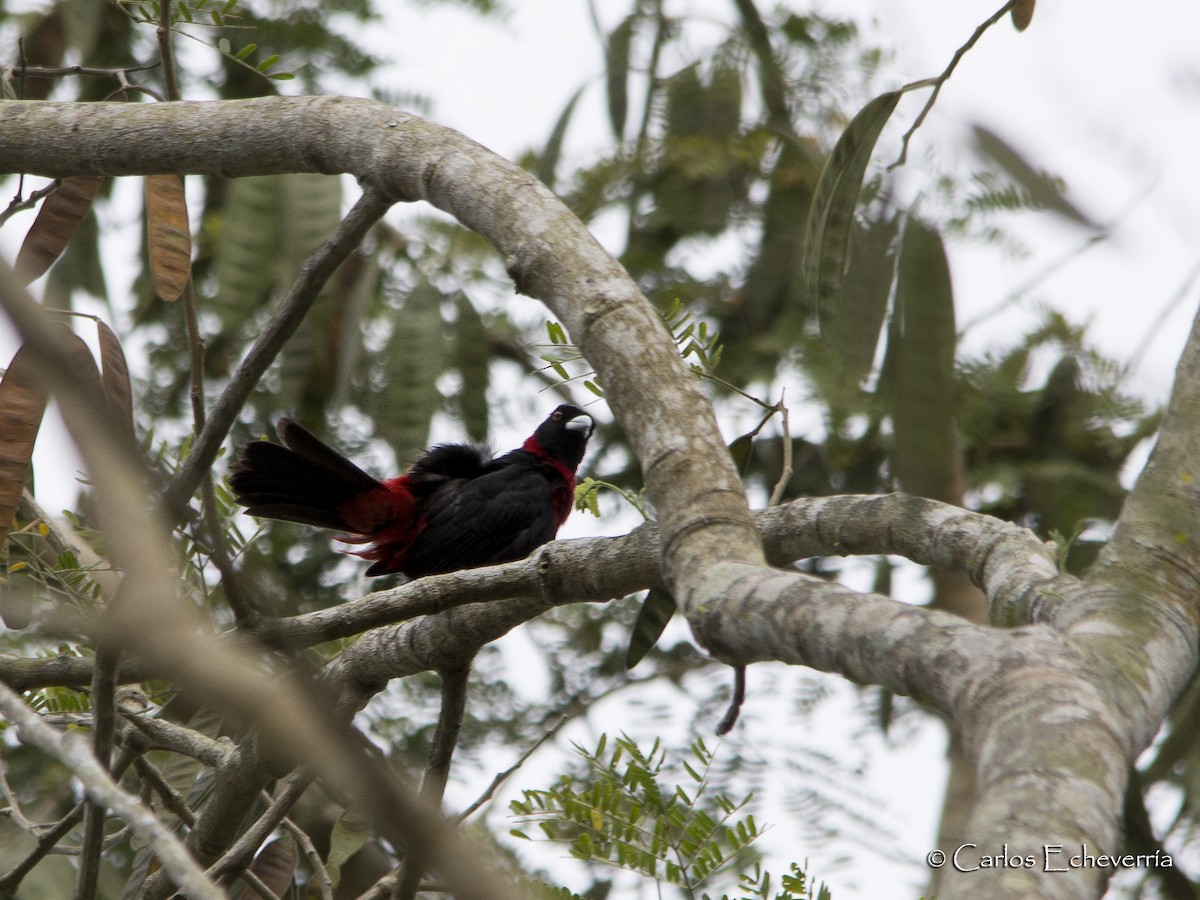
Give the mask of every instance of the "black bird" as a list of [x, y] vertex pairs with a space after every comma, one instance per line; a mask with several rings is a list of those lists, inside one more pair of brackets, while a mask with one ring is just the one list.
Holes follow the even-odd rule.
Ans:
[[252, 515], [340, 530], [339, 541], [368, 546], [353, 553], [374, 562], [365, 573], [369, 576], [400, 572], [412, 578], [522, 559], [538, 547], [552, 540], [572, 509], [576, 473], [595, 425], [590, 417], [574, 405], [560, 405], [519, 448], [493, 458], [481, 448], [466, 444], [442, 444], [425, 451], [403, 475], [379, 482], [290, 418], [280, 419], [276, 429], [282, 445], [259, 440], [242, 446], [228, 476], [236, 500]]

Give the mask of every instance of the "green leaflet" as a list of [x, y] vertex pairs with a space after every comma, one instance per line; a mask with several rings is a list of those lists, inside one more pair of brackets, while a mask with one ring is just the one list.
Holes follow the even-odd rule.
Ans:
[[727, 446], [738, 473], [744, 476], [753, 454], [753, 444], [755, 433], [751, 432], [740, 436]]
[[875, 220], [865, 227], [854, 227], [851, 236], [851, 255], [854, 261], [845, 274], [842, 299], [824, 330], [825, 339], [838, 355], [843, 380], [849, 384], [858, 384], [871, 370], [892, 291], [896, 264], [896, 241], [900, 224], [900, 216], [893, 215], [889, 218]]
[[823, 315], [840, 307], [851, 232], [854, 224], [854, 214], [867, 166], [877, 140], [903, 92], [891, 91], [874, 98], [854, 117], [837, 142], [820, 176], [809, 215], [801, 264], [806, 295], [813, 308]]
[[[344, 343], [340, 339], [345, 322], [342, 316], [344, 305], [337, 296], [338, 280], [332, 278], [322, 290], [305, 319], [280, 356], [281, 382], [280, 397], [285, 407], [295, 410], [303, 421], [313, 421], [326, 407], [334, 391], [339, 366], [337, 356]], [[341, 178], [310, 173], [279, 175], [281, 192], [279, 217], [279, 294], [286, 292], [313, 251], [332, 234], [341, 220]]]
[[345, 808], [332, 829], [326, 865], [332, 888], [336, 890], [340, 880], [342, 866], [364, 846], [373, 833], [373, 821], [356, 807], [352, 805]]
[[948, 502], [962, 502], [956, 476], [960, 465], [955, 412], [956, 402], [954, 368], [956, 339], [953, 294], [946, 252], [940, 234], [927, 224], [910, 217], [905, 227], [900, 256], [896, 294], [896, 310], [890, 330], [884, 389], [889, 399], [894, 430], [893, 471], [904, 491]]
[[676, 610], [676, 604], [670, 593], [657, 587], [648, 592], [632, 629], [625, 659], [625, 669], [631, 669], [639, 663], [659, 639]]
[[445, 365], [444, 324], [441, 309], [444, 295], [427, 281], [421, 281], [409, 294], [394, 320], [394, 330], [383, 355], [385, 382], [379, 391], [370, 395], [375, 405], [371, 411], [380, 437], [387, 441], [394, 450], [399, 467], [407, 466], [427, 445], [431, 419], [442, 407], [442, 397], [436, 385]]
[[281, 176], [257, 176], [233, 179], [222, 213], [222, 223], [216, 246], [215, 274], [217, 283], [216, 308], [227, 326], [245, 321], [268, 299], [279, 277], [279, 243], [282, 194]]
[[456, 298], [457, 315], [455, 324], [453, 349], [455, 366], [459, 371], [461, 382], [458, 398], [459, 413], [465, 429], [470, 440], [479, 443], [487, 443], [489, 431], [489, 409], [487, 396], [490, 376], [487, 329], [483, 319], [465, 294], [459, 293]]
[[608, 37], [605, 49], [605, 57], [607, 102], [610, 124], [614, 135], [618, 142], [622, 140], [628, 111], [628, 79], [630, 64], [630, 52], [634, 25], [638, 16], [636, 12], [626, 17], [613, 31]]
[[551, 132], [542, 153], [538, 157], [533, 173], [548, 187], [554, 190], [556, 179], [556, 171], [561, 155], [565, 134], [578, 101], [585, 89], [581, 86], [572, 96], [562, 111]]

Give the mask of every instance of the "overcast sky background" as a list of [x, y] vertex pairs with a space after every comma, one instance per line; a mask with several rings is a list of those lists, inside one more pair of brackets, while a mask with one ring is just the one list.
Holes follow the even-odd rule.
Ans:
[[[1013, 260], [993, 248], [954, 245], [950, 252], [961, 326], [1004, 306], [965, 334], [962, 348], [969, 353], [1010, 344], [1034, 319], [1039, 301], [1069, 311], [1113, 357], [1127, 358], [1149, 341], [1133, 373], [1133, 387], [1152, 402], [1166, 399], [1174, 367], [1196, 307], [1195, 269], [1200, 258], [1200, 181], [1196, 161], [1200, 135], [1200, 4], [1193, 0], [1160, 0], [1134, 6], [1090, 0], [1042, 0], [1027, 33], [1017, 34], [1007, 20], [998, 23], [964, 59], [910, 148], [909, 164], [894, 175], [900, 197], [916, 197], [927, 184], [930, 147], [941, 166], [958, 157], [966, 168], [979, 165], [968, 144], [971, 124], [984, 124], [1023, 151], [1031, 162], [1067, 178], [1070, 198], [1100, 223], [1116, 220], [1110, 238], [1075, 256], [1088, 235], [1045, 214], [1016, 216], [1009, 224], [1035, 252], [1030, 258]], [[568, 137], [567, 154], [584, 161], [609, 139], [602, 87], [602, 55], [583, 0], [511, 0], [512, 14], [505, 22], [485, 21], [455, 8], [396, 8], [388, 28], [371, 28], [365, 36], [377, 54], [392, 61], [387, 73], [397, 90], [423, 92], [435, 100], [430, 118], [461, 131], [509, 158], [542, 144], [566, 101], [583, 82], [591, 80]], [[943, 740], [936, 727], [927, 729], [901, 751], [887, 750], [881, 737], [865, 734], [852, 710], [855, 692], [835, 679], [829, 685], [848, 702], [826, 707], [813, 731], [852, 760], [871, 758], [861, 789], [882, 799], [876, 812], [897, 843], [863, 852], [852, 846], [794, 847], [792, 853], [810, 861], [816, 874], [831, 881], [837, 898], [917, 895], [926, 873], [920, 860], [932, 846], [943, 773], [938, 762]], [[866, 31], [894, 55], [879, 86], [881, 90], [935, 75], [1001, 0], [847, 0], [822, 7], [830, 15], [856, 15]], [[922, 91], [905, 98], [879, 143], [877, 165], [894, 160], [901, 136], [928, 95]], [[633, 0], [595, 0], [599, 16], [608, 30], [629, 12]], [[38, 478], [51, 510], [68, 502], [75, 486]], [[1005, 304], [1013, 292], [1068, 256], [1074, 257], [1017, 304]], [[697, 0], [677, 7], [728, 21], [732, 4]], [[497, 447], [517, 443], [530, 423], [521, 422], [495, 436]], [[594, 531], [593, 523], [576, 516], [563, 534]], [[0, 357], [10, 358], [16, 342], [0, 327]], [[749, 705], [769, 702], [753, 688], [763, 674], [752, 669]], [[2, 246], [12, 258], [14, 226], [9, 226]], [[61, 433], [51, 426], [42, 444], [61, 443]], [[853, 854], [851, 864], [837, 864], [843, 854]]]
[[[1162, 0], [1137, 7], [1084, 0], [1043, 0], [1028, 31], [1018, 34], [1005, 19], [992, 28], [963, 60], [913, 144], [908, 166], [895, 172], [900, 189], [914, 197], [927, 183], [922, 163], [931, 146], [944, 166], [957, 154], [967, 158], [970, 124], [984, 124], [1024, 151], [1030, 161], [1068, 179], [1070, 197], [1096, 220], [1105, 223], [1124, 211], [1111, 239], [1044, 281], [1035, 295], [1091, 320], [1096, 338], [1116, 356], [1132, 350], [1200, 258], [1200, 217], [1195, 150], [1200, 133], [1200, 5], [1188, 0]], [[541, 145], [568, 98], [588, 78], [593, 79], [568, 135], [567, 150], [581, 160], [607, 139], [600, 52], [583, 0], [516, 0], [507, 24], [485, 23], [453, 7], [418, 12], [406, 6], [397, 12], [398, 32], [368, 34], [378, 52], [395, 60], [396, 84], [434, 97], [433, 117], [511, 158], [528, 147]], [[886, 89], [938, 74], [978, 24], [1000, 5], [994, 1], [847, 0], [816, 5], [830, 15], [858, 15], [865, 29], [894, 54], [879, 88]], [[963, 324], [998, 304], [1043, 267], [1082, 243], [1086, 235], [1045, 215], [1022, 216], [1021, 233], [1038, 252], [1017, 265], [988, 251], [955, 248], [952, 262]], [[1149, 395], [1164, 394], [1191, 311], [1183, 302], [1138, 371], [1140, 388]], [[874, 159], [879, 166], [895, 158], [900, 136], [914, 118], [928, 91], [908, 95], [886, 129]], [[990, 320], [987, 328], [967, 332], [968, 351], [1015, 332]], [[630, 10], [628, 1], [597, 0], [604, 27], [611, 28]], [[697, 0], [678, 7], [728, 21], [731, 4]], [[419, 39], [430, 34], [453, 36], [452, 40]]]

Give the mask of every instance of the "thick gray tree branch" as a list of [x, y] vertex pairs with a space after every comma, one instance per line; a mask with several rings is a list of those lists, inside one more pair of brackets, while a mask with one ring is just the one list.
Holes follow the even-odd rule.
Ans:
[[[998, 535], [989, 548], [964, 536], [923, 551], [965, 561], [994, 600], [992, 621], [1025, 626], [1001, 631], [765, 566], [759, 535], [710, 410], [636, 286], [569, 212], [537, 181], [462, 136], [374, 102], [339, 98], [269, 98], [217, 104], [0, 104], [0, 172], [134, 174], [162, 171], [240, 175], [309, 171], [353, 173], [365, 188], [388, 200], [428, 200], [492, 241], [520, 290], [546, 302], [604, 381], [610, 405], [637, 455], [660, 520], [661, 573], [700, 642], [729, 663], [774, 659], [829, 670], [915, 696], [955, 719], [979, 775], [980, 795], [970, 826], [981, 853], [1031, 853], [1046, 845], [1080, 845], [1102, 853], [1115, 848], [1126, 773], [1196, 666], [1199, 487], [1186, 459], [1200, 421], [1200, 337], [1191, 337], [1156, 455], [1134, 491], [1097, 573], [1081, 583], [1055, 574], [1049, 553], [1016, 533]], [[329, 672], [348, 707], [409, 664], [426, 665], [450, 648], [436, 641], [438, 618], [469, 628], [461, 647], [511, 627], [547, 596], [501, 601], [369, 632]], [[1093, 868], [1058, 873], [1000, 867], [946, 880], [943, 897], [1097, 896], [1106, 874]], [[164, 654], [171, 641], [124, 638], [151, 663], [194, 685], [214, 685], [205, 674]], [[854, 521], [822, 538], [849, 547], [867, 546]], [[201, 843], [218, 835], [201, 821], [192, 836]], [[249, 711], [249, 699], [218, 692], [227, 702]], [[249, 753], [243, 774], [263, 766]]]
[[[996, 618], [1037, 622], [1047, 604], [1054, 606], [1078, 589], [1078, 580], [1057, 571], [1054, 550], [1026, 529], [947, 504], [901, 494], [878, 496], [843, 495], [820, 498], [803, 498], [755, 514], [769, 563], [778, 567], [811, 557], [889, 554], [965, 576], [986, 592]], [[392, 589], [372, 593], [355, 602], [282, 619], [263, 619], [256, 632], [264, 639], [294, 647], [304, 647], [468, 605], [523, 600], [504, 616], [508, 629], [554, 605], [577, 602], [602, 602], [662, 584], [659, 568], [659, 531], [649, 522], [623, 537], [564, 540], [542, 548], [528, 559], [516, 563], [425, 578]], [[19, 689], [85, 684], [90, 672], [90, 661], [78, 658], [33, 660], [0, 656], [0, 679]], [[393, 677], [439, 667], [440, 652], [428, 666], [419, 669], [419, 660], [405, 662]], [[143, 666], [126, 666], [125, 681], [141, 680], [148, 676]], [[493, 619], [493, 612], [479, 607], [470, 615]], [[461, 634], [453, 627], [437, 626], [449, 634]]]
[[[879, 496], [844, 495], [801, 499], [755, 514], [769, 563], [778, 567], [811, 557], [890, 554], [965, 576], [985, 591], [999, 617], [1019, 622], [1036, 620], [1047, 605], [1054, 605], [1078, 585], [1077, 579], [1058, 571], [1054, 549], [1023, 528], [947, 504], [902, 494]], [[545, 547], [523, 562], [432, 577], [368, 595], [355, 602], [282, 619], [263, 620], [257, 632], [265, 639], [303, 646], [361, 633], [370, 629], [464, 605], [528, 597], [554, 598], [552, 602], [602, 602], [662, 584], [658, 564], [660, 556], [659, 529], [649, 522], [623, 537], [566, 540]], [[548, 607], [535, 600], [531, 617]]]

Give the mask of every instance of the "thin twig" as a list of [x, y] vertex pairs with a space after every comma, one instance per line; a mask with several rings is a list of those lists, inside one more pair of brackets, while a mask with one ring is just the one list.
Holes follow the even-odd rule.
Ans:
[[1155, 337], [1174, 311], [1192, 295], [1194, 285], [1200, 277], [1200, 259], [1198, 259], [1185, 277], [1174, 295], [1162, 308], [1125, 364], [1124, 368], [1126, 372], [1131, 372], [1138, 366], [1151, 345]]
[[207, 869], [207, 875], [217, 882], [225, 881], [234, 875], [240, 875], [253, 860], [254, 855], [285, 817], [289, 809], [297, 802], [313, 781], [313, 774], [296, 770], [287, 780], [281, 790], [258, 820], [214, 863]]
[[6, 777], [6, 768], [2, 758], [0, 758], [0, 792], [8, 805], [3, 813], [21, 830], [35, 836], [46, 826], [39, 826], [27, 818], [22, 811], [19, 799], [13, 791]]
[[963, 324], [958, 333], [959, 339], [989, 319], [1004, 312], [1030, 293], [1038, 286], [1095, 247], [1113, 237], [1119, 228], [1152, 193], [1159, 176], [1157, 174], [1138, 194], [1133, 196], [1112, 216], [1101, 223], [1097, 231], [1091, 234], [1079, 244], [1044, 265], [1006, 294], [1000, 301]]
[[[777, 413], [781, 415], [782, 444], [783, 460], [780, 475], [773, 489], [767, 506], [776, 506], [780, 504], [793, 473], [793, 451], [789, 420], [789, 411], [782, 392], [779, 401], [769, 409], [765, 417], [751, 433], [752, 437], [761, 431], [769, 419]], [[745, 697], [746, 675], [746, 665], [732, 666], [734, 674], [733, 694], [729, 706], [716, 728], [716, 735], [724, 735], [730, 732], [738, 720]]]
[[[115, 68], [102, 68], [78, 65], [56, 67], [26, 66], [20, 66], [20, 77], [41, 77], [45, 78], [54, 77], [79, 76], [120, 78], [130, 72], [150, 70], [159, 66], [159, 61], [132, 66]], [[0, 69], [5, 80], [10, 80], [15, 71], [13, 66], [5, 66]]]
[[228, 764], [233, 745], [226, 740], [215, 740], [193, 729], [125, 707], [121, 711], [125, 720], [136, 732], [137, 738], [128, 733], [124, 736], [126, 741], [138, 745], [144, 741], [151, 749], [163, 749], [191, 758], [216, 769]]
[[165, 808], [174, 814], [189, 828], [195, 824], [195, 814], [188, 806], [183, 796], [173, 788], [159, 770], [143, 756], [138, 756], [134, 762], [135, 767], [144, 784], [161, 799]]
[[79, 803], [56, 823], [45, 831], [37, 835], [37, 843], [28, 855], [0, 878], [0, 895], [7, 896], [13, 895], [26, 875], [47, 856], [51, 854], [56, 846], [82, 820], [84, 805]]
[[160, 0], [160, 14], [157, 35], [163, 69], [165, 92], [168, 100], [177, 101], [181, 98], [171, 42], [171, 20], [172, 4], [171, 0]]
[[738, 719], [745, 698], [746, 682], [746, 665], [737, 665], [732, 667], [734, 672], [734, 685], [732, 698], [725, 714], [716, 727], [716, 734], [722, 736], [731, 731]]
[[390, 897], [399, 881], [400, 873], [398, 868], [382, 876], [369, 888], [358, 896], [355, 900], [383, 900], [383, 898]]
[[119, 87], [108, 95], [105, 99], [112, 100], [119, 96], [123, 99], [128, 99], [129, 92], [137, 92], [145, 94], [150, 97], [159, 102], [165, 102], [166, 98], [161, 92], [142, 84], [131, 82], [122, 74], [119, 79]]
[[[206, 471], [201, 485], [204, 520], [211, 540], [210, 557], [221, 576], [226, 598], [239, 626], [251, 626], [258, 618], [256, 612], [245, 603], [245, 594], [231, 562], [224, 536], [211, 474]], [[189, 274], [183, 293], [183, 305], [188, 339], [190, 371], [190, 395], [193, 417], [193, 431], [198, 436], [206, 425], [204, 387], [205, 363], [205, 342], [199, 326], [193, 282]], [[161, 3], [159, 25], [157, 29], [167, 100], [177, 100], [181, 98], [171, 40], [171, 1], [165, 0]]]
[[241, 629], [253, 630], [262, 619], [262, 614], [250, 600], [239, 573], [233, 564], [226, 540], [214, 485], [211, 473], [207, 473], [201, 485], [201, 493], [203, 516], [210, 542], [209, 557], [221, 577], [221, 585], [226, 601], [234, 615], [236, 626]]
[[[468, 662], [459, 670], [441, 673], [441, 706], [420, 791], [421, 797], [434, 808], [440, 808], [448, 779], [453, 755], [464, 718], [470, 669]], [[411, 848], [405, 859], [402, 876], [398, 881], [392, 895], [393, 900], [414, 900], [427, 864], [423, 857]]]
[[[206, 472], [201, 484], [203, 519], [210, 541], [209, 556], [220, 575], [225, 597], [239, 627], [252, 629], [261, 617], [257, 610], [251, 605], [230, 557], [211, 473]], [[201, 333], [197, 315], [193, 282], [189, 276], [183, 295], [186, 325], [190, 354], [190, 395], [193, 414], [193, 431], [198, 436], [206, 425], [206, 413], [204, 391], [205, 355], [205, 341]]]
[[[279, 896], [264, 883], [261, 878], [249, 869], [246, 869], [239, 873], [239, 879], [252, 889], [257, 900], [280, 900]], [[244, 893], [243, 897], [250, 896]]]
[[95, 757], [82, 736], [75, 734], [64, 734], [43, 722], [40, 716], [24, 704], [21, 696], [4, 684], [0, 684], [0, 710], [18, 729], [21, 742], [37, 747], [63, 764], [78, 778], [90, 797], [96, 799], [132, 827], [135, 833], [148, 844], [175, 884], [194, 900], [225, 900], [225, 893], [207, 878], [180, 840], [146, 807], [134, 796], [125, 791]]
[[193, 283], [190, 273], [183, 292], [183, 306], [189, 349], [189, 370], [190, 380], [189, 393], [193, 417], [193, 431], [198, 434], [204, 427], [206, 416], [204, 392], [205, 343], [198, 321]]
[[[107, 770], [110, 764], [113, 741], [116, 729], [115, 680], [120, 658], [120, 652], [110, 647], [97, 647], [92, 680], [92, 742], [93, 752], [99, 764]], [[80, 863], [76, 883], [76, 900], [92, 900], [95, 896], [98, 884], [100, 859], [104, 844], [105, 806], [97, 799], [88, 797], [84, 811], [84, 832], [81, 845]]]
[[15, 213], [34, 207], [42, 199], [57, 190], [61, 186], [63, 179], [55, 179], [44, 187], [33, 192], [25, 199], [21, 198], [22, 188], [18, 186], [18, 191], [4, 211], [0, 213], [0, 226], [7, 222]]
[[945, 70], [930, 82], [933, 86], [933, 90], [925, 105], [913, 124], [903, 136], [900, 154], [896, 161], [886, 167], [889, 172], [906, 163], [910, 140], [932, 109], [943, 86], [952, 75], [962, 58], [978, 41], [984, 33], [1012, 9], [1021, 0], [1008, 0], [999, 10], [977, 27], [972, 35], [954, 54]]
[[[210, 556], [221, 576], [226, 598], [239, 626], [252, 626], [258, 617], [257, 613], [245, 603], [245, 594], [231, 562], [224, 536], [211, 474], [206, 471], [201, 485], [204, 519], [211, 542]], [[205, 342], [199, 326], [193, 280], [189, 277], [182, 295], [189, 349], [190, 373], [190, 396], [193, 415], [193, 431], [199, 437], [206, 424], [204, 388], [205, 360]], [[157, 34], [162, 62], [167, 100], [181, 99], [171, 40], [171, 1], [165, 0], [161, 4]]]
[[554, 725], [535, 742], [507, 769], [497, 774], [482, 794], [458, 815], [456, 821], [461, 823], [490, 801], [500, 786], [523, 766], [528, 760], [545, 742], [554, 737], [557, 733], [568, 720], [567, 716], [561, 716]]
[[783, 458], [780, 476], [773, 490], [768, 502], [768, 506], [776, 506], [781, 503], [787, 486], [793, 474], [793, 451], [789, 420], [789, 412], [782, 394], [776, 408], [781, 416], [782, 446]]
[[315, 884], [320, 896], [321, 900], [334, 900], [333, 888], [332, 883], [324, 862], [308, 834], [289, 818], [285, 817], [280, 825], [296, 840], [309, 864], [311, 875], [307, 885], [310, 892]]

